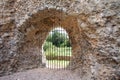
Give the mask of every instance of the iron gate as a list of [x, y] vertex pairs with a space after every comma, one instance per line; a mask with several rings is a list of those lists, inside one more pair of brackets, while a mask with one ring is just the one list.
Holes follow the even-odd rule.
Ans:
[[70, 41], [67, 33], [63, 28], [59, 27], [54, 29], [50, 32], [49, 31], [49, 35], [47, 37], [46, 41], [44, 43], [43, 47], [44, 53], [46, 57], [46, 67], [50, 69], [66, 69], [69, 65], [69, 64], [71, 57], [72, 54], [71, 49], [71, 43]]

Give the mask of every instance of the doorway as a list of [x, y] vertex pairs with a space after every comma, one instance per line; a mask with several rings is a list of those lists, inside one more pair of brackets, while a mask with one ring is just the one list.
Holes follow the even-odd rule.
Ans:
[[46, 59], [45, 64], [46, 64], [46, 68], [53, 69], [67, 69], [67, 68], [69, 65], [71, 59], [72, 53], [71, 42], [69, 38], [68, 33], [63, 28], [59, 27], [58, 27], [56, 28], [55, 28], [49, 32], [49, 33], [43, 45], [43, 48]]

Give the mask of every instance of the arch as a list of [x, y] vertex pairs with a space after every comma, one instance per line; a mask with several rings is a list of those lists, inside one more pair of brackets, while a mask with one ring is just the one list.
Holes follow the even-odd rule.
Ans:
[[[35, 14], [33, 15], [20, 26], [19, 25], [18, 32], [18, 40], [19, 40], [17, 44], [18, 44], [18, 53], [19, 55], [17, 59], [18, 59], [18, 64], [19, 62], [18, 68], [19, 68], [23, 67], [24, 69], [28, 68], [26, 69], [37, 67], [43, 67], [46, 65], [42, 64], [42, 57], [43, 53], [42, 46], [47, 37], [48, 33], [54, 28], [60, 25], [63, 29], [65, 29], [68, 34], [71, 41], [72, 49], [72, 56], [71, 61], [69, 67], [71, 69], [73, 69], [77, 67], [76, 65], [78, 65], [78, 60], [81, 64], [83, 61], [80, 61], [80, 59], [83, 55], [87, 55], [84, 53], [87, 53], [87, 48], [89, 48], [90, 44], [87, 44], [88, 42], [85, 35], [84, 37], [81, 29], [78, 25], [77, 18], [76, 16], [68, 15], [63, 12], [59, 10], [51, 9], [44, 9], [46, 10], [39, 11]], [[84, 50], [82, 52], [82, 49], [86, 49]]]

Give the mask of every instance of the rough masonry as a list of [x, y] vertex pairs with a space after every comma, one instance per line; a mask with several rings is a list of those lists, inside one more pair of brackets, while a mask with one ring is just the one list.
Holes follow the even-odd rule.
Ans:
[[44, 54], [42, 50], [42, 46], [49, 32], [53, 29], [60, 26], [60, 27], [64, 28], [67, 32], [71, 41], [72, 47], [72, 57], [69, 67], [68, 65], [69, 70], [73, 70], [74, 71], [79, 75], [80, 75], [82, 80], [119, 80], [120, 78], [120, 0], [0, 0], [0, 76], [2, 76], [10, 74], [17, 72], [40, 67], [44, 67], [43, 63], [42, 58], [44, 58]]

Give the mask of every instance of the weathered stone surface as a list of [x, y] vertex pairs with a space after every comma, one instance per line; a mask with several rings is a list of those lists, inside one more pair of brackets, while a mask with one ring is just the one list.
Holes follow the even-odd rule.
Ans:
[[68, 33], [69, 36], [72, 43], [72, 52], [73, 54], [70, 66], [68, 67], [72, 70], [74, 70], [79, 73], [82, 79], [83, 80], [87, 79], [88, 80], [96, 80], [94, 79], [101, 80], [119, 80], [120, 60], [120, 1], [118, 0], [0, 0], [0, 75], [10, 74], [11, 73], [24, 70], [31, 68], [38, 67], [42, 66], [42, 46], [44, 42], [49, 31], [58, 26], [60, 26], [65, 29]]

